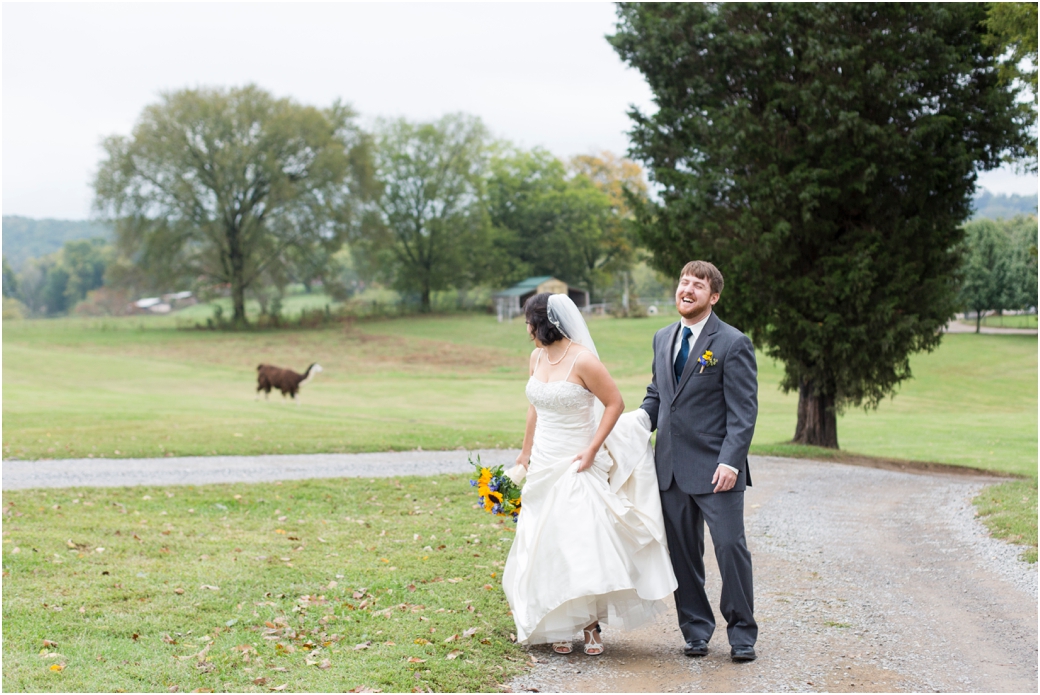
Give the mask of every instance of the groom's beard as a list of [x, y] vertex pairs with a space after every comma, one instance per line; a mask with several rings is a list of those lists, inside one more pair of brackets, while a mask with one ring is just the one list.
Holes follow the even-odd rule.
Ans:
[[698, 303], [696, 297], [690, 296], [691, 302], [686, 304], [681, 300], [685, 297], [680, 297], [676, 303], [677, 310], [681, 317], [686, 319], [697, 318], [703, 318], [711, 308], [710, 300], [706, 300], [702, 303]]

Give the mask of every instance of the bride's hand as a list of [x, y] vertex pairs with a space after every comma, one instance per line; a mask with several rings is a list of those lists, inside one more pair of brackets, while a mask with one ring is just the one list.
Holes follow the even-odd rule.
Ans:
[[585, 471], [593, 465], [597, 451], [591, 448], [589, 448], [574, 457], [573, 462], [579, 462], [577, 472]]
[[522, 466], [526, 469], [529, 469], [530, 453], [521, 452], [516, 459], [515, 463]]

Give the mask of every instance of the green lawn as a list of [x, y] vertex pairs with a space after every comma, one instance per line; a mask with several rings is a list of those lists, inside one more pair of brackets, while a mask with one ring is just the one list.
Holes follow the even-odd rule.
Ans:
[[514, 527], [477, 509], [465, 475], [427, 478], [297, 481], [275, 484], [3, 492], [3, 691], [153, 692], [232, 691], [345, 692], [357, 687], [395, 692], [430, 689], [440, 692], [489, 691], [522, 668], [525, 653], [509, 637], [514, 628], [499, 579]]
[[[4, 457], [39, 458], [378, 451], [384, 449], [519, 446], [525, 406], [523, 389], [530, 346], [520, 320], [501, 325], [491, 316], [463, 315], [372, 321], [351, 329], [228, 333], [174, 329], [174, 317], [8, 321], [3, 326]], [[1037, 337], [952, 334], [945, 336], [937, 352], [912, 358], [915, 378], [876, 411], [851, 410], [840, 417], [837, 434], [843, 450], [865, 455], [975, 466], [1033, 476], [1037, 469]], [[629, 409], [639, 405], [649, 376], [650, 338], [670, 317], [594, 320], [591, 326], [603, 359], [618, 381]], [[780, 366], [760, 356], [760, 411], [755, 439], [756, 452], [769, 452], [794, 433], [797, 397], [779, 392]], [[273, 394], [269, 403], [254, 401], [255, 366], [262, 361], [301, 369], [317, 360], [326, 370], [303, 389], [303, 406], [292, 407]]]
[[[991, 316], [983, 317], [982, 325], [987, 327], [1010, 328], [1027, 328], [1038, 329], [1038, 318], [1037, 314], [1027, 314], [1025, 315]], [[975, 326], [975, 320], [965, 320], [961, 322], [971, 326]]]
[[[344, 329], [228, 333], [174, 329], [175, 317], [16, 321], [3, 324], [4, 458], [143, 456], [358, 451], [394, 449], [519, 446], [526, 403], [523, 390], [530, 347], [522, 321], [500, 324], [488, 315], [463, 315], [366, 322]], [[1037, 337], [951, 334], [934, 353], [915, 356], [911, 362], [916, 377], [876, 411], [850, 410], [839, 421], [839, 440], [844, 450], [869, 455], [974, 466], [1034, 477], [1037, 469]], [[604, 360], [619, 383], [629, 409], [638, 406], [648, 379], [652, 333], [672, 319], [660, 316], [641, 320], [595, 319], [590, 326]], [[781, 367], [760, 356], [760, 415], [755, 440], [756, 451], [770, 452], [794, 432], [796, 396], [778, 391]], [[262, 361], [302, 369], [311, 361], [319, 361], [326, 370], [304, 388], [299, 408], [274, 395], [269, 402], [254, 402], [255, 366]]]

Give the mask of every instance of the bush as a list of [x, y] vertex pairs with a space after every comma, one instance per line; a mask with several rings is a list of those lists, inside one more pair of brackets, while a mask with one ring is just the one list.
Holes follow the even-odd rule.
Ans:
[[130, 294], [128, 290], [102, 287], [88, 292], [86, 298], [74, 307], [73, 313], [82, 316], [123, 316], [133, 314]]

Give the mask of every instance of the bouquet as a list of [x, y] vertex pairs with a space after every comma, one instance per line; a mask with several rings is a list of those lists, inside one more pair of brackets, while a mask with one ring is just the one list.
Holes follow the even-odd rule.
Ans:
[[521, 489], [510, 476], [504, 473], [502, 465], [491, 468], [482, 465], [479, 454], [475, 463], [471, 456], [468, 461], [475, 467], [476, 477], [470, 480], [470, 485], [477, 488], [480, 503], [486, 511], [497, 516], [511, 516], [515, 524], [521, 509]]

